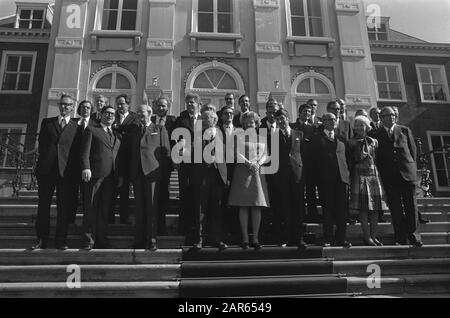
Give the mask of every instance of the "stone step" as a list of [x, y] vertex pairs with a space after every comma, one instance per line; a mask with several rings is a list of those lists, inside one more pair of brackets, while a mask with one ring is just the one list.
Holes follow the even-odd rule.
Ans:
[[[450, 232], [450, 222], [433, 222], [426, 224], [419, 224], [419, 232], [428, 232], [426, 233], [435, 232]], [[377, 229], [380, 236], [388, 234], [393, 234], [394, 230], [391, 223], [379, 223]], [[362, 235], [362, 230], [361, 226], [358, 222], [357, 224], [347, 226], [347, 234], [351, 236], [354, 235]], [[314, 233], [322, 235], [323, 231], [323, 226], [319, 224], [306, 224], [305, 231]]]
[[0, 249], [0, 266], [23, 265], [23, 266], [34, 265], [68, 265], [72, 264], [85, 265], [118, 265], [163, 264], [177, 264], [181, 261], [182, 253], [182, 249], [159, 249], [154, 252], [143, 250], [126, 249], [96, 250], [87, 251], [81, 250], [70, 250], [62, 251], [49, 249], [32, 251], [24, 249]]
[[120, 298], [175, 298], [179, 296], [179, 282], [167, 281], [169, 282], [160, 281], [156, 282], [89, 282], [81, 283], [81, 288], [76, 288], [70, 289], [66, 283], [8, 283], [0, 284], [0, 295], [4, 298], [27, 298], [39, 296], [41, 298], [84, 298], [97, 297]]
[[[0, 235], [0, 249], [6, 249], [29, 248], [36, 242], [36, 235], [28, 236], [8, 236]], [[157, 238], [158, 240], [158, 247], [164, 249], [173, 249], [180, 248], [184, 242], [184, 237], [180, 236], [161, 236]], [[124, 249], [132, 248], [134, 244], [134, 236], [109, 236], [108, 238], [111, 246], [115, 249]], [[77, 249], [82, 247], [80, 235], [69, 235], [67, 240], [68, 247]], [[50, 239], [48, 243], [49, 244], [48, 248], [55, 248], [54, 240]]]
[[[152, 264], [148, 265], [79, 265], [81, 282], [129, 282], [150, 281], [154, 282], [159, 281], [177, 281], [180, 277], [180, 265], [176, 264]], [[40, 282], [65, 282], [69, 276], [73, 273], [73, 269], [65, 265], [33, 265], [29, 266], [0, 266], [0, 283], [17, 283], [21, 282], [25, 283]]]

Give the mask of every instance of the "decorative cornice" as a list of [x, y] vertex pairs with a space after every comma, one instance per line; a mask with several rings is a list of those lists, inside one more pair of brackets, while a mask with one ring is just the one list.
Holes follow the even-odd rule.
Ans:
[[136, 80], [137, 80], [137, 74], [127, 66], [127, 65], [120, 61], [112, 61], [102, 65], [95, 70], [90, 75], [89, 81], [93, 81], [92, 80], [95, 76], [98, 73], [104, 69], [111, 67], [117, 67], [122, 68], [126, 70], [131, 73]]
[[82, 49], [83, 47], [83, 42], [84, 42], [82, 38], [74, 37], [57, 37], [55, 43], [55, 47], [58, 48], [77, 49]]
[[279, 0], [255, 0], [253, 1], [254, 9], [256, 10], [265, 11], [269, 10], [270, 11], [278, 9], [280, 6]]
[[173, 51], [174, 47], [174, 40], [172, 39], [162, 39], [150, 38], [148, 39], [147, 40], [147, 50], [166, 50]]
[[356, 14], [360, 12], [360, 7], [358, 3], [354, 1], [348, 1], [350, 0], [345, 1], [341, 1], [337, 0], [335, 5], [336, 11], [337, 13], [346, 14]]
[[29, 29], [9, 28], [0, 28], [0, 36], [7, 36], [25, 38], [44, 39], [48, 39], [50, 38], [51, 30], [49, 29]]
[[280, 43], [272, 42], [256, 42], [255, 47], [256, 54], [257, 53], [276, 54], [281, 54], [282, 52], [282, 46]]
[[432, 43], [421, 43], [403, 42], [381, 41], [370, 41], [370, 46], [376, 48], [384, 48], [407, 49], [417, 49], [428, 50], [449, 51], [450, 53], [450, 44]]
[[365, 50], [363, 47], [343, 47], [345, 46], [341, 47], [341, 56], [344, 57], [366, 57]]

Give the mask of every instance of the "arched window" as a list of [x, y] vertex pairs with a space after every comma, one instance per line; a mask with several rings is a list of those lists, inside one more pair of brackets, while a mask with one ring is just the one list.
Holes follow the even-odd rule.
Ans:
[[122, 94], [126, 94], [131, 96], [131, 103], [135, 100], [136, 88], [136, 81], [133, 75], [126, 69], [122, 68], [115, 64], [112, 66], [104, 69], [97, 73], [91, 81], [91, 90], [89, 95], [92, 101], [97, 95], [103, 95], [109, 100], [109, 104], [115, 106], [115, 99], [118, 95]]
[[230, 66], [216, 61], [212, 61], [201, 65], [195, 68], [190, 74], [186, 84], [185, 93], [195, 93], [200, 95], [203, 103], [211, 103], [220, 108], [225, 104], [224, 97], [226, 93], [234, 93], [237, 101], [238, 96], [245, 92], [244, 84], [242, 78], [236, 70]]
[[324, 75], [311, 70], [311, 71], [303, 73], [296, 77], [291, 87], [292, 105], [296, 105], [293, 113], [297, 113], [298, 108], [301, 104], [305, 103], [310, 99], [315, 99], [319, 102], [318, 115], [320, 116], [326, 112], [326, 104], [330, 101], [336, 99], [336, 95], [334, 87], [331, 81]]

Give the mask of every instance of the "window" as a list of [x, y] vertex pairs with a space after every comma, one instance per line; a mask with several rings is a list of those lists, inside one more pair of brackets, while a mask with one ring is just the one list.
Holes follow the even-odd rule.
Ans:
[[441, 103], [450, 101], [448, 83], [444, 67], [443, 65], [416, 65], [417, 72], [422, 102], [430, 102]]
[[138, 0], [104, 0], [103, 8], [102, 23], [101, 30], [136, 30]]
[[40, 29], [44, 28], [45, 14], [44, 9], [19, 9], [18, 16], [17, 26], [18, 28], [29, 29]]
[[198, 18], [198, 32], [223, 33], [233, 33], [233, 7], [232, 0], [198, 0], [198, 12], [197, 10]]
[[23, 135], [26, 131], [26, 125], [22, 124], [0, 124], [0, 148], [2, 148], [0, 151], [0, 168], [13, 168], [16, 166], [15, 161], [16, 156], [15, 155], [17, 151], [23, 151], [23, 146], [25, 139], [25, 135]]
[[380, 25], [379, 27], [375, 26], [372, 28], [368, 28], [368, 35], [370, 40], [383, 40], [387, 41], [388, 40], [388, 36], [387, 27], [386, 23], [380, 23]]
[[450, 146], [450, 132], [441, 132], [427, 131], [430, 148], [430, 152], [432, 150], [437, 150], [432, 156], [432, 166], [434, 178], [434, 182], [436, 186], [436, 191], [446, 191], [450, 190], [450, 150], [442, 147]]
[[36, 59], [36, 52], [22, 52], [4, 51], [2, 55], [2, 62], [0, 70], [1, 78], [1, 87], [0, 92], [5, 93], [31, 93]]
[[403, 78], [402, 68], [400, 63], [374, 63], [375, 69], [375, 79], [377, 83], [377, 88], [378, 96], [378, 100], [403, 101], [406, 99], [406, 93]]
[[324, 35], [322, 19], [321, 1], [315, 0], [290, 0], [290, 14], [292, 33], [293, 36], [321, 37], [325, 36]]

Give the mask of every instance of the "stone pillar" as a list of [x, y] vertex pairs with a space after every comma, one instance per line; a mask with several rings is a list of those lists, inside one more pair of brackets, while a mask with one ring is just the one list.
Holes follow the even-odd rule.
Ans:
[[57, 2], [55, 10], [55, 16], [59, 14], [59, 24], [52, 27], [57, 29], [56, 37], [54, 43], [50, 43], [50, 52], [54, 51], [54, 60], [49, 62], [54, 62], [53, 72], [51, 76], [50, 86], [47, 97], [48, 101], [48, 110], [42, 114], [45, 117], [57, 115], [59, 112], [57, 104], [61, 93], [68, 93], [78, 100], [80, 99], [79, 93], [80, 73], [80, 69], [82, 65], [82, 50], [84, 46], [84, 41], [86, 25], [87, 11], [88, 0], [62, 0]]
[[336, 0], [335, 5], [339, 33], [340, 47], [340, 53], [342, 61], [345, 95], [349, 116], [353, 117], [356, 110], [361, 109], [367, 110], [371, 107], [376, 105], [376, 96], [373, 73], [373, 67], [367, 30], [367, 24], [362, 0]]
[[[286, 87], [290, 87], [289, 76], [285, 76], [283, 71], [282, 54], [283, 47], [281, 38], [282, 24], [280, 0], [253, 0], [255, 19], [255, 40], [256, 38], [255, 48], [257, 68], [257, 86], [258, 84], [257, 99], [258, 109], [259, 113], [264, 114], [266, 102], [270, 95], [284, 104], [287, 93]], [[293, 110], [287, 109], [291, 112]]]
[[173, 94], [174, 48], [175, 0], [149, 0], [149, 33], [146, 45], [147, 51], [146, 88], [145, 90], [149, 100], [149, 103], [161, 93], [170, 99], [173, 107], [170, 111], [171, 114], [179, 114], [179, 108], [178, 103], [174, 103], [173, 98], [178, 95]]

